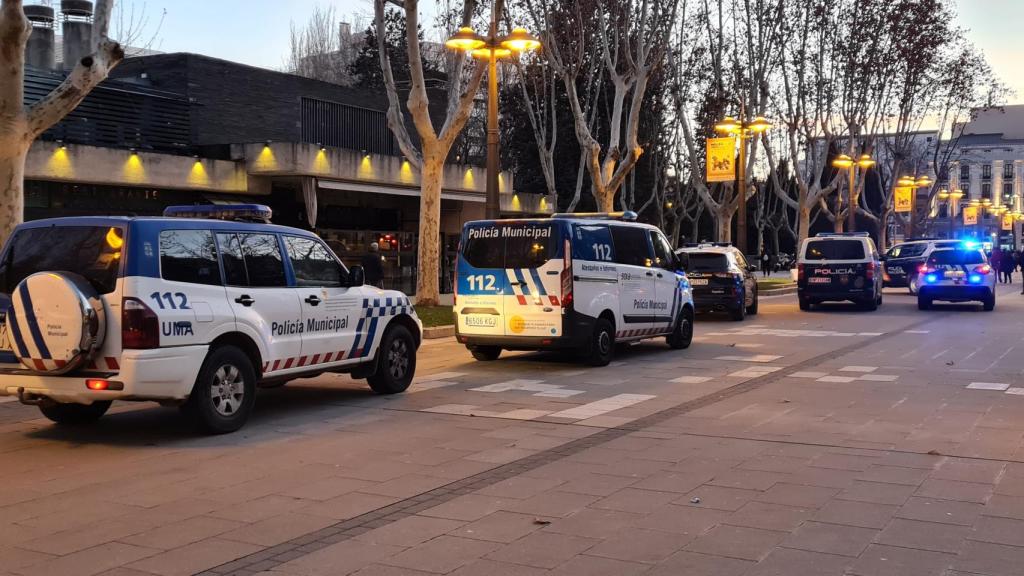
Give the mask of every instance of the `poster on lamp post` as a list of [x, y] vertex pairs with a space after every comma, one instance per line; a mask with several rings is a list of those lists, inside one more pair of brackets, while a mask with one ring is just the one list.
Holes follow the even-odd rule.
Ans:
[[1002, 226], [1000, 227], [1004, 231], [1013, 231], [1014, 216], [1008, 213], [1003, 215], [1001, 221]]
[[708, 138], [706, 148], [706, 182], [730, 182], [736, 180], [736, 174], [734, 162], [735, 150], [735, 140], [731, 137], [723, 138]]
[[896, 213], [908, 213], [912, 211], [913, 207], [913, 187], [896, 187], [894, 191], [894, 208]]
[[964, 226], [970, 226], [977, 225], [978, 221], [978, 207], [974, 206], [967, 206], [969, 207], [964, 207], [962, 211], [963, 215], [963, 222]]

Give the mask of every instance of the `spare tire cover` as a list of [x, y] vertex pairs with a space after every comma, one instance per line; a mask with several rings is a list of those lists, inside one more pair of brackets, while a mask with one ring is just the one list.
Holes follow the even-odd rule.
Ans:
[[21, 363], [31, 370], [43, 373], [58, 374], [69, 372], [82, 366], [102, 344], [105, 333], [105, 318], [103, 302], [89, 283], [79, 275], [67, 272], [41, 272], [27, 277], [18, 285], [12, 294], [6, 322], [9, 340], [14, 353]]

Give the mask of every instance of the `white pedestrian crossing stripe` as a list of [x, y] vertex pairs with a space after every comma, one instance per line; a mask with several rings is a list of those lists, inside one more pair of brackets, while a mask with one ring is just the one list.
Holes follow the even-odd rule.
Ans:
[[967, 387], [968, 389], [981, 390], [1002, 391], [1006, 391], [1010, 388], [1010, 384], [985, 382], [972, 382]]
[[720, 360], [744, 362], [765, 363], [773, 362], [782, 358], [782, 356], [765, 354], [758, 354], [749, 356], [729, 355], [716, 357], [715, 360]]
[[548, 415], [552, 418], [559, 418], [577, 420], [582, 420], [598, 416], [648, 400], [657, 397], [652, 395], [630, 394], [621, 394], [607, 398]]
[[532, 380], [519, 379], [469, 389], [471, 391], [493, 393], [516, 391], [534, 392], [533, 396], [544, 397], [565, 398], [584, 393], [584, 390], [578, 390], [568, 389], [560, 385], [546, 384], [541, 380]]

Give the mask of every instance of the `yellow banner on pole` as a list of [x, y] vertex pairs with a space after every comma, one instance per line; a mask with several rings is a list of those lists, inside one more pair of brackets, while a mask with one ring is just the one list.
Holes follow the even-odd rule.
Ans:
[[978, 207], [974, 206], [968, 206], [963, 208], [963, 222], [964, 226], [970, 226], [977, 225], [978, 221]]
[[735, 140], [731, 137], [723, 138], [708, 138], [706, 146], [706, 182], [728, 182], [736, 180], [735, 157]]
[[914, 189], [911, 187], [897, 187], [894, 191], [894, 208], [896, 213], [908, 213], [912, 211], [913, 207], [913, 195]]
[[1002, 224], [1001, 229], [1004, 231], [1009, 231], [1013, 230], [1014, 216], [1008, 213], [1002, 216]]

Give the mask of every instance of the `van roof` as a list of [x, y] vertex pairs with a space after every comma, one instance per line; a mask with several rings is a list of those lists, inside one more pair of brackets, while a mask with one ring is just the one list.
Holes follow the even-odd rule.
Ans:
[[202, 229], [239, 231], [244, 230], [274, 233], [284, 233], [312, 237], [317, 236], [312, 232], [292, 227], [254, 222], [246, 222], [211, 219], [157, 217], [152, 216], [77, 216], [45, 219], [30, 221], [19, 225], [18, 229], [32, 229], [49, 227], [90, 226], [123, 226], [132, 224], [161, 229], [177, 228], [182, 229]]
[[573, 223], [583, 223], [592, 225], [602, 223], [615, 224], [627, 226], [635, 226], [653, 229], [657, 229], [657, 227], [650, 224], [633, 221], [627, 221], [616, 219], [600, 219], [592, 217], [581, 216], [580, 218], [575, 218], [568, 216], [560, 216], [557, 218], [540, 218], [506, 219], [478, 220], [465, 222], [464, 227], [474, 225], [513, 224], [550, 224]]

